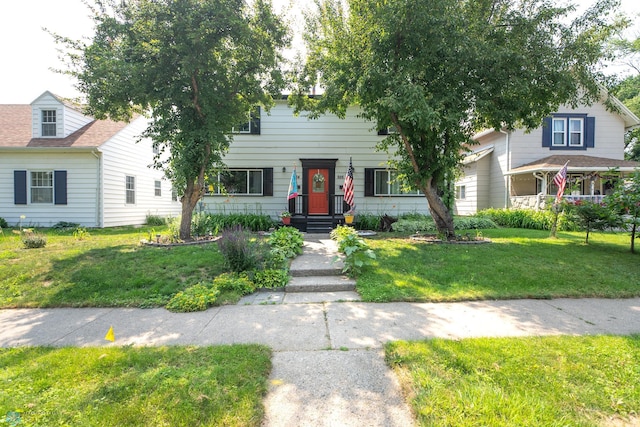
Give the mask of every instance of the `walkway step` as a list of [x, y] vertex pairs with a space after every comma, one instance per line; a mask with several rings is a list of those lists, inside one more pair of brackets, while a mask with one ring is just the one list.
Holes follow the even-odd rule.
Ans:
[[342, 275], [342, 270], [344, 265], [341, 259], [336, 259], [334, 262], [334, 257], [333, 255], [310, 253], [306, 253], [301, 256], [299, 256], [293, 260], [290, 266], [290, 274], [295, 277], [316, 276], [337, 276]]
[[303, 276], [301, 277], [292, 277], [288, 284], [285, 287], [285, 292], [325, 292], [348, 291], [355, 291], [356, 285], [356, 281], [342, 276]]

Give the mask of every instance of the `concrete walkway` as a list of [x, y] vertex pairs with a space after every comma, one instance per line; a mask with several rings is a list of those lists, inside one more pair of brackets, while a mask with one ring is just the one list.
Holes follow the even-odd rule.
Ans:
[[[640, 333], [640, 298], [622, 300], [581, 299], [491, 301], [456, 303], [399, 303], [377, 304], [358, 302], [324, 302], [286, 303], [289, 293], [280, 292], [281, 300], [219, 307], [196, 313], [171, 313], [163, 309], [30, 309], [0, 310], [0, 347], [42, 346], [181, 345], [209, 345], [243, 343], [258, 343], [270, 346], [274, 351], [269, 393], [265, 399], [265, 426], [408, 426], [414, 422], [393, 375], [384, 364], [382, 347], [386, 342], [402, 339], [411, 340], [437, 337], [458, 339], [467, 337], [578, 334], [625, 334]], [[113, 344], [103, 339], [110, 325], [114, 328], [116, 340]], [[324, 299], [319, 294], [308, 299]]]

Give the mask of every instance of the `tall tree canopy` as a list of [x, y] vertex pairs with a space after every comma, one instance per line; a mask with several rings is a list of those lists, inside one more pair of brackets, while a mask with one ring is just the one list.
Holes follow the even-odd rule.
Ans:
[[[623, 63], [631, 69], [632, 73], [624, 78], [615, 85], [612, 92], [635, 114], [640, 117], [640, 36], [634, 40], [619, 39], [614, 42], [614, 47], [621, 58]], [[640, 129], [635, 129], [625, 134], [625, 158], [631, 160], [640, 161]]]
[[[538, 127], [544, 118], [563, 104], [591, 103], [601, 95], [597, 65], [605, 57], [604, 42], [622, 23], [607, 18], [618, 3], [614, 0], [601, 0], [572, 22], [565, 21], [574, 8], [556, 6], [556, 2], [548, 0], [316, 0], [317, 10], [309, 15], [306, 38], [308, 57], [298, 81], [298, 90], [292, 101], [298, 110], [310, 110], [317, 115], [329, 111], [343, 117], [348, 106], [355, 104], [361, 107], [363, 117], [376, 122], [379, 129], [393, 126], [396, 130], [378, 146], [397, 156], [395, 165], [410, 185], [424, 193], [439, 231], [450, 236], [454, 234], [452, 215], [442, 196], [450, 193], [455, 171], [473, 133], [482, 128]], [[325, 92], [321, 98], [305, 96], [318, 81]]]
[[274, 95], [279, 95], [283, 87], [281, 50], [289, 41], [288, 29], [274, 12], [270, 0], [94, 0], [95, 34], [89, 42], [57, 38], [68, 47], [72, 74], [79, 80], [78, 88], [87, 96], [89, 113], [97, 118], [130, 119], [134, 113], [149, 113], [151, 121], [145, 133], [167, 155], [165, 160], [156, 157], [156, 167], [163, 168], [181, 194], [182, 210], [180, 238], [189, 238], [193, 210], [204, 192], [206, 177], [222, 164], [222, 158], [232, 139], [232, 127], [248, 120], [248, 112], [256, 105], [272, 106]]

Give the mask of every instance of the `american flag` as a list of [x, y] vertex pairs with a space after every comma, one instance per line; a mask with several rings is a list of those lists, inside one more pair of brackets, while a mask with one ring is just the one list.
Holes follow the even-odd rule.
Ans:
[[355, 209], [354, 198], [354, 192], [353, 173], [354, 171], [351, 158], [350, 159], [349, 167], [344, 181], [343, 187], [344, 195], [344, 200], [350, 207], [350, 211], [353, 211]]
[[568, 160], [563, 167], [553, 178], [553, 182], [558, 188], [556, 199], [556, 204], [560, 202], [563, 196], [566, 185], [567, 179], [567, 168]]

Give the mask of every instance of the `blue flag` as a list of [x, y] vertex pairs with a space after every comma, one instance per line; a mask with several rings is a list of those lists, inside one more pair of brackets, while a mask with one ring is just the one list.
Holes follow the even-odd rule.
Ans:
[[288, 196], [287, 198], [288, 200], [296, 198], [298, 195], [297, 179], [296, 172], [296, 168], [294, 167], [291, 178], [288, 191]]

